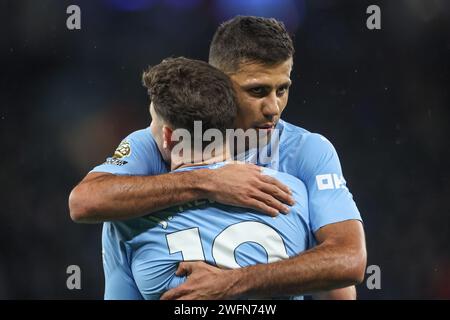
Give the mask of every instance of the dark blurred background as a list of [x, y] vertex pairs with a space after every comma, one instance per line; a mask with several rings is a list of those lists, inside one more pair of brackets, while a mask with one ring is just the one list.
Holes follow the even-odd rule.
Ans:
[[[142, 71], [149, 65], [158, 63], [167, 56], [185, 56], [206, 61], [210, 39], [220, 22], [239, 14], [260, 15], [282, 19], [295, 36], [296, 53], [292, 88], [284, 119], [312, 131], [322, 133], [332, 141], [340, 156], [346, 179], [365, 221], [368, 251], [368, 264], [381, 267], [381, 290], [368, 290], [364, 283], [358, 287], [359, 297], [366, 299], [412, 299], [450, 298], [449, 168], [448, 163], [450, 56], [450, 2], [443, 0], [354, 1], [332, 0], [209, 0], [104, 0], [100, 1], [20, 0], [2, 0], [0, 4], [0, 128], [3, 153], [0, 162], [0, 299], [102, 299], [104, 283], [101, 258], [101, 225], [77, 225], [70, 220], [67, 203], [69, 192], [91, 168], [104, 161], [127, 134], [149, 124], [148, 99], [140, 79]], [[73, 264], [81, 266], [82, 290], [68, 290], [66, 268]], [[81, 30], [68, 31], [66, 9], [71, 3], [81, 7]], [[381, 30], [368, 30], [366, 9], [371, 3], [381, 7]]]

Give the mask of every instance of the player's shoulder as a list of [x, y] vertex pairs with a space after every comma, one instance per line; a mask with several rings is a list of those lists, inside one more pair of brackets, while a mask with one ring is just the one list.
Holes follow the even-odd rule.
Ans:
[[147, 143], [152, 142], [153, 138], [151, 131], [149, 127], [141, 129], [140, 129], [130, 133], [124, 140], [130, 140], [136, 143]]
[[126, 138], [122, 140], [115, 152], [114, 157], [122, 158], [127, 161], [132, 162], [139, 168], [139, 172], [144, 173], [147, 175], [151, 175], [166, 172], [164, 162], [160, 154], [160, 152], [149, 127], [143, 129], [137, 130], [129, 134]]
[[125, 144], [131, 148], [150, 151], [153, 150], [157, 151], [157, 146], [150, 129], [150, 126], [133, 132], [129, 134], [126, 138], [122, 140], [121, 144]]
[[287, 121], [280, 119], [279, 121], [279, 125], [280, 129], [281, 129], [288, 132], [294, 132], [298, 134], [304, 134], [311, 133], [306, 129], [301, 127], [288, 122], [289, 121]]
[[285, 121], [279, 120], [282, 121], [282, 125], [283, 135], [293, 142], [298, 146], [298, 149], [302, 149], [304, 155], [305, 153], [305, 149], [310, 152], [318, 153], [334, 150], [333, 144], [322, 134], [309, 131], [303, 128], [290, 123]]

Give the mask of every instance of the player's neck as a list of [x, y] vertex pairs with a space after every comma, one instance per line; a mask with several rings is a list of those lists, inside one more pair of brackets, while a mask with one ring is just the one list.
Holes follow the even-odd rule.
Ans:
[[197, 166], [208, 165], [232, 160], [232, 156], [231, 156], [229, 151], [228, 144], [224, 144], [223, 148], [214, 149], [213, 151], [208, 153], [204, 152], [206, 150], [198, 151], [192, 150], [191, 156], [187, 158], [183, 157], [177, 161], [172, 158], [171, 165], [171, 170], [181, 169], [180, 168]]

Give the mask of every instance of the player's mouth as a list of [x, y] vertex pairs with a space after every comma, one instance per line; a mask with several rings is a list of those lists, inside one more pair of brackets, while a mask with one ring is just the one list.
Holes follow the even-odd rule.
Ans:
[[264, 130], [268, 132], [271, 132], [275, 127], [275, 123], [271, 122], [269, 123], [263, 123], [265, 124], [255, 126], [256, 129], [260, 130]]

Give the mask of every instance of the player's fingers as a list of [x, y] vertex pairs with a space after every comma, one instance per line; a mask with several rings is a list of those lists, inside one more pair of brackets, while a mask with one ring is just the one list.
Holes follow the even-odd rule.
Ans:
[[192, 272], [192, 268], [191, 263], [187, 262], [181, 262], [178, 267], [175, 274], [178, 276], [187, 275], [188, 275]]
[[160, 300], [172, 300], [173, 298], [173, 290], [175, 289], [171, 289], [171, 290], [165, 292], [160, 298]]
[[189, 291], [184, 288], [183, 284], [175, 288], [169, 290], [164, 293], [160, 298], [160, 300], [174, 300], [178, 299], [183, 296], [187, 295]]
[[195, 300], [193, 296], [191, 295], [180, 295], [176, 298], [174, 299], [176, 300]]
[[247, 206], [252, 209], [268, 215], [274, 217], [278, 216], [279, 212], [278, 210], [272, 207], [268, 206], [265, 202], [255, 199], [251, 199], [247, 202]]
[[259, 189], [264, 192], [274, 197], [280, 201], [291, 206], [295, 204], [295, 201], [293, 197], [279, 188], [278, 186], [264, 182], [260, 185]]
[[179, 295], [178, 293], [177, 295], [177, 288], [173, 289], [169, 289], [171, 290], [164, 292], [164, 294], [158, 299], [163, 300], [172, 300], [176, 299]]
[[253, 170], [260, 172], [262, 172], [263, 168], [263, 167], [253, 164], [249, 163], [246, 163], [245, 166], [250, 169]]
[[271, 195], [260, 191], [254, 193], [253, 196], [255, 199], [265, 203], [266, 205], [275, 209], [279, 212], [283, 213], [287, 213], [289, 211], [289, 207], [285, 205]]
[[266, 175], [262, 174], [260, 178], [263, 181], [270, 184], [274, 185], [280, 189], [284, 192], [290, 195], [292, 195], [292, 192], [289, 187], [282, 183], [280, 181], [273, 177]]

